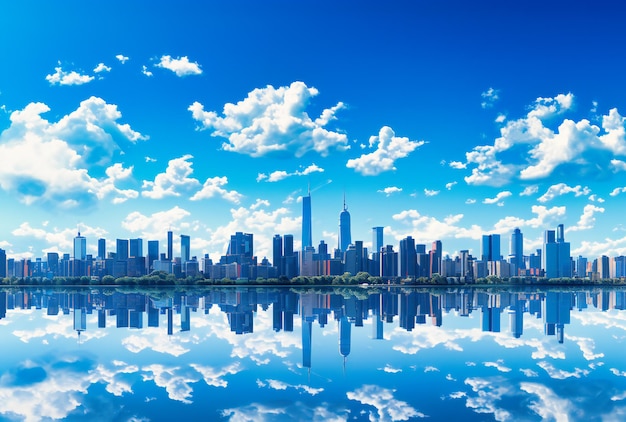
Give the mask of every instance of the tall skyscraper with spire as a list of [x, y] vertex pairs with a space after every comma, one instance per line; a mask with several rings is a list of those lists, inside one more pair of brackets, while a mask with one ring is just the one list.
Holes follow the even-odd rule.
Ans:
[[307, 196], [302, 196], [302, 204], [303, 208], [302, 215], [302, 250], [305, 250], [306, 247], [312, 247], [312, 222], [311, 203], [310, 188], [309, 186]]
[[347, 250], [349, 245], [352, 243], [351, 238], [350, 215], [347, 209], [345, 198], [345, 193], [344, 195], [343, 209], [340, 214], [339, 219], [339, 248], [343, 253]]

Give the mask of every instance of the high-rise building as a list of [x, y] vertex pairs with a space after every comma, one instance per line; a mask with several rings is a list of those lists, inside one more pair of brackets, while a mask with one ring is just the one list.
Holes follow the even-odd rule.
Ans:
[[312, 246], [312, 221], [311, 202], [310, 189], [307, 195], [302, 197], [302, 251], [307, 247]]
[[400, 240], [399, 250], [400, 268], [400, 277], [416, 277], [417, 256], [415, 244], [415, 240], [410, 236]]
[[169, 261], [173, 261], [173, 234], [171, 230], [170, 229], [167, 233], [167, 258]]
[[106, 239], [102, 238], [98, 239], [98, 258], [101, 259], [105, 259], [106, 257]]
[[284, 274], [284, 270], [281, 265], [282, 261], [283, 253], [283, 240], [281, 235], [277, 234], [273, 238], [273, 250], [272, 248], [273, 254], [272, 258], [273, 260], [273, 266], [277, 268], [279, 276]]
[[190, 260], [190, 236], [181, 234], [180, 236], [181, 254], [181, 262], [185, 263], [186, 262]]
[[570, 243], [564, 241], [564, 229], [562, 224], [558, 225], [556, 234], [554, 230], [546, 230], [544, 233], [544, 238], [542, 256], [542, 266], [545, 273], [545, 277], [549, 278], [572, 277], [570, 250]]
[[154, 261], [159, 259], [159, 241], [157, 240], [149, 240], [148, 243], [148, 270], [151, 271], [153, 270], [153, 263]]
[[373, 247], [372, 253], [376, 253], [380, 252], [380, 250], [384, 245], [383, 230], [385, 229], [382, 227], [373, 227], [372, 230], [372, 249]]
[[340, 213], [339, 220], [339, 248], [343, 253], [347, 250], [349, 245], [352, 243], [351, 238], [350, 215], [347, 208], [344, 195], [343, 211]]
[[116, 239], [116, 261], [123, 261], [128, 260], [129, 256], [129, 241], [126, 239]]
[[7, 276], [7, 261], [6, 254], [5, 250], [1, 249], [0, 250], [0, 277], [3, 278]]
[[86, 238], [80, 235], [79, 231], [78, 234], [74, 239], [74, 259], [79, 260], [85, 260], [86, 258]]
[[510, 242], [510, 251], [511, 263], [515, 265], [515, 274], [518, 275], [520, 270], [525, 270], [525, 263], [523, 253], [523, 235], [520, 229], [516, 228], [511, 235]]
[[498, 261], [502, 259], [500, 251], [500, 234], [494, 234], [490, 235], [482, 235], [481, 252], [481, 260], [486, 262], [491, 261]]
[[142, 257], [143, 255], [143, 241], [140, 237], [136, 239], [130, 239], [129, 248], [129, 256], [132, 257]]
[[436, 273], [440, 274], [441, 270], [442, 256], [442, 242], [438, 240], [432, 243], [432, 247], [429, 253], [429, 262], [430, 266], [429, 277]]

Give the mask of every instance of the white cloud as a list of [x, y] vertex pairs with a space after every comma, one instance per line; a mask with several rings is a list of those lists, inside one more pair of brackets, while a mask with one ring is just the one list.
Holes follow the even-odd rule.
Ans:
[[620, 195], [618, 194], [626, 192], [626, 187], [622, 187], [620, 188], [616, 188], [612, 190], [609, 194], [609, 195], [614, 197], [615, 196]]
[[500, 114], [496, 117], [495, 122], [498, 123], [503, 123], [506, 119], [506, 115], [502, 114]]
[[148, 66], [143, 65], [142, 68], [142, 74], [143, 74], [148, 77], [152, 77], [153, 76], [153, 72], [149, 71], [147, 67]]
[[428, 197], [430, 197], [438, 195], [441, 192], [437, 190], [430, 190], [425, 188], [424, 190], [424, 194]]
[[78, 108], [55, 123], [45, 120], [42, 115], [50, 110], [47, 105], [40, 103], [31, 103], [21, 110], [10, 113], [11, 126], [0, 134], [0, 187], [7, 191], [14, 192], [22, 202], [29, 204], [37, 202], [68, 208], [88, 204], [96, 199], [103, 199], [103, 192], [113, 192], [126, 197], [133, 197], [133, 192], [124, 192], [110, 185], [121, 178], [119, 173], [113, 180], [108, 173], [106, 178], [95, 178], [90, 175], [90, 169], [109, 166], [113, 156], [125, 142], [143, 140], [148, 138], [135, 131], [127, 124], [117, 123], [122, 116], [115, 105], [109, 104], [95, 96], [81, 102]]
[[412, 141], [405, 137], [396, 137], [394, 132], [389, 126], [385, 126], [380, 129], [378, 136], [371, 136], [369, 142], [370, 149], [376, 144], [376, 150], [370, 153], [361, 155], [359, 158], [348, 160], [346, 167], [355, 169], [355, 171], [367, 176], [377, 175], [383, 172], [396, 170], [395, 161], [406, 157], [417, 148], [424, 145], [425, 141]]
[[487, 91], [481, 93], [481, 98], [482, 96], [483, 100], [481, 103], [481, 107], [484, 109], [493, 107], [494, 103], [499, 99], [499, 90], [493, 89], [495, 88], [490, 87]]
[[509, 191], [502, 191], [497, 194], [496, 197], [492, 198], [486, 198], [482, 201], [484, 205], [485, 204], [496, 204], [500, 205], [504, 202], [502, 200], [506, 198], [511, 196], [513, 194]]
[[55, 73], [46, 76], [46, 80], [52, 85], [80, 85], [88, 83], [95, 79], [94, 76], [86, 75], [81, 74], [75, 71], [68, 72], [63, 70], [61, 66], [57, 66], [59, 67], [55, 67]]
[[572, 420], [571, 414], [573, 414], [573, 406], [572, 402], [559, 396], [551, 389], [547, 386], [535, 383], [523, 382], [520, 385], [520, 389], [525, 392], [536, 395], [540, 401], [532, 401], [529, 408], [535, 412], [544, 420], [552, 420], [556, 422], [566, 422]]
[[188, 189], [197, 187], [200, 183], [197, 179], [188, 177], [193, 173], [191, 160], [193, 156], [188, 154], [181, 157], [170, 160], [165, 172], [157, 175], [153, 181], [144, 180], [142, 187], [142, 196], [154, 199], [160, 199], [169, 196], [180, 196], [179, 189]]
[[587, 186], [583, 187], [579, 185], [572, 187], [564, 183], [560, 183], [555, 185], [550, 186], [546, 192], [546, 193], [537, 199], [540, 202], [544, 203], [549, 201], [559, 196], [569, 193], [573, 193], [577, 197], [584, 195], [588, 195], [592, 192]]
[[146, 156], [145, 158], [145, 162], [148, 163], [156, 162], [157, 161], [156, 159], [149, 156]]
[[454, 182], [450, 182], [445, 185], [445, 186], [447, 190], [451, 190], [457, 183], [455, 180]]
[[623, 160], [612, 159], [610, 162], [610, 166], [613, 170], [615, 172], [626, 171], [626, 162], [622, 161]]
[[494, 362], [483, 362], [484, 366], [487, 367], [492, 367], [497, 369], [498, 371], [503, 372], [511, 372], [511, 368], [507, 367], [503, 365], [503, 361], [501, 359]]
[[389, 187], [387, 187], [381, 190], [377, 190], [378, 193], [383, 193], [387, 195], [385, 196], [391, 196], [392, 194], [401, 192], [404, 189], [393, 186]]
[[197, 372], [177, 367], [168, 367], [158, 364], [151, 364], [141, 368], [143, 379], [145, 381], [153, 381], [156, 385], [165, 389], [169, 398], [187, 404], [193, 403], [190, 399], [193, 393], [193, 389], [190, 384], [195, 383], [199, 381], [199, 377]]
[[520, 194], [520, 196], [530, 196], [538, 192], [539, 188], [537, 185], [532, 185], [524, 188], [524, 189]]
[[[33, 227], [29, 222], [24, 222], [18, 227], [10, 232], [13, 236], [34, 238], [46, 242], [49, 250], [64, 251], [72, 250], [73, 246], [73, 240], [77, 233], [77, 228], [65, 228], [61, 229], [57, 228], [50, 229]], [[93, 227], [80, 222], [79, 226], [81, 235], [90, 238], [102, 238], [107, 234], [106, 230], [99, 227]]]
[[583, 213], [575, 226], [568, 227], [567, 231], [573, 231], [588, 230], [593, 228], [596, 220], [594, 214], [597, 213], [604, 213], [605, 209], [591, 204], [587, 204], [583, 209]]
[[546, 371], [551, 378], [556, 379], [580, 378], [589, 374], [589, 371], [585, 369], [575, 368], [573, 372], [568, 371], [564, 370], [558, 369], [551, 363], [546, 361], [541, 361], [536, 364]]
[[190, 62], [187, 56], [177, 57], [179, 58], [173, 58], [169, 55], [163, 55], [160, 60], [161, 61], [154, 66], [170, 70], [180, 77], [191, 75], [198, 75], [202, 74], [202, 70], [197, 62]]
[[264, 180], [267, 182], [277, 182], [293, 176], [303, 176], [318, 172], [323, 174], [324, 169], [320, 167], [313, 163], [307, 167], [301, 170], [297, 170], [291, 173], [285, 171], [279, 170], [273, 172], [268, 175], [261, 173], [258, 174], [257, 178], [257, 182]]
[[225, 376], [240, 373], [243, 369], [238, 361], [221, 368], [217, 369], [212, 367], [198, 364], [191, 364], [189, 365], [201, 374], [206, 384], [210, 386], [226, 388], [228, 383], [224, 378]]
[[[553, 98], [538, 98], [525, 117], [515, 120], [510, 120], [501, 130], [501, 136], [495, 140], [494, 144], [478, 146], [466, 154], [466, 165], [472, 165], [472, 174], [464, 179], [469, 184], [480, 184], [501, 186], [515, 179], [524, 180], [545, 179], [558, 170], [569, 177], [578, 176], [600, 175], [608, 169], [619, 166], [614, 156], [626, 156], [626, 132], [623, 119], [616, 109], [610, 110], [608, 115], [602, 116], [602, 128], [592, 124], [586, 118], [577, 122], [567, 119], [562, 120], [556, 131], [545, 125], [548, 120], [570, 110], [573, 104], [574, 97], [571, 93], [566, 95], [561, 94]], [[504, 156], [511, 157], [521, 157], [514, 161], [504, 160]]]
[[275, 88], [271, 86], [255, 89], [243, 100], [235, 104], [228, 103], [224, 106], [223, 113], [224, 117], [220, 117], [215, 111], [207, 112], [201, 103], [195, 102], [187, 109], [192, 112], [192, 116], [200, 125], [199, 130], [210, 130], [212, 136], [220, 136], [229, 140], [221, 145], [224, 150], [231, 151], [258, 157], [271, 153], [281, 153], [287, 156], [293, 155], [300, 157], [312, 150], [326, 157], [332, 148], [342, 151], [349, 149], [347, 135], [330, 131], [324, 128], [331, 119], [329, 117], [345, 107], [341, 102], [329, 109], [323, 110], [320, 118], [312, 120], [306, 111], [311, 99], [318, 94], [317, 89], [308, 87], [302, 82], [294, 82], [289, 86]]
[[499, 408], [497, 404], [503, 396], [511, 394], [510, 387], [507, 386], [502, 377], [488, 379], [478, 378], [469, 378], [465, 380], [465, 384], [469, 385], [477, 395], [475, 396], [467, 396], [466, 401], [466, 407], [472, 409], [477, 413], [488, 413], [494, 415], [495, 420], [500, 421], [510, 420], [512, 415], [507, 410]]
[[397, 400], [394, 396], [394, 390], [387, 389], [374, 385], [364, 385], [356, 390], [347, 392], [347, 399], [357, 401], [365, 405], [373, 406], [377, 411], [377, 416], [374, 420], [383, 421], [399, 421], [408, 420], [415, 417], [422, 418], [427, 416], [418, 411], [407, 403], [403, 401]]
[[449, 165], [450, 167], [456, 169], [465, 169], [467, 168], [467, 164], [461, 162], [455, 161], [453, 161], [449, 163]]
[[111, 71], [111, 67], [107, 66], [103, 63], [99, 63], [93, 70], [94, 73], [109, 72]]
[[233, 190], [229, 191], [221, 187], [228, 183], [228, 179], [225, 175], [224, 177], [218, 177], [208, 178], [203, 185], [202, 189], [194, 194], [190, 199], [192, 201], [211, 198], [215, 196], [218, 196], [230, 202], [237, 204], [239, 203], [243, 196], [239, 193]]
[[119, 54], [115, 56], [122, 64], [125, 64], [129, 59], [130, 58], [121, 54]]
[[467, 204], [472, 204], [476, 203], [476, 199], [470, 198], [469, 198], [464, 202]]
[[132, 212], [128, 214], [121, 224], [123, 228], [132, 233], [140, 233], [142, 238], [155, 239], [160, 239], [165, 240], [165, 235], [164, 228], [170, 228], [173, 230], [179, 230], [183, 220], [190, 216], [190, 212], [176, 206], [168, 210], [154, 213], [148, 216], [143, 214], [138, 211]]

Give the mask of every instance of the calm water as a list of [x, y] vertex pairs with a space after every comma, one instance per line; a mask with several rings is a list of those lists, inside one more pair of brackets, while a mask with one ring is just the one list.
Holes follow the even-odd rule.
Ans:
[[0, 363], [0, 417], [4, 420], [78, 419], [103, 420], [385, 420], [487, 420], [626, 420], [626, 290], [521, 291], [374, 289], [307, 290], [230, 288], [192, 291], [161, 290], [144, 294], [110, 290], [7, 290], [0, 292], [0, 330], [3, 348]]

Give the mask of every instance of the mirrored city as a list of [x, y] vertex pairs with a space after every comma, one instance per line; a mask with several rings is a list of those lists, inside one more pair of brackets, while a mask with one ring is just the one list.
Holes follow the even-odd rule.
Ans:
[[410, 420], [454, 417], [470, 420], [536, 420], [567, 416], [580, 420], [619, 420], [626, 410], [626, 364], [622, 358], [626, 332], [626, 289], [443, 289], [322, 287], [314, 289], [244, 287], [216, 288], [139, 290], [130, 288], [74, 289], [11, 288], [0, 291], [0, 328], [5, 350], [0, 376], [0, 413], [3, 420], [80, 419], [87, 417], [111, 420], [162, 420], [169, 417], [217, 420]]

